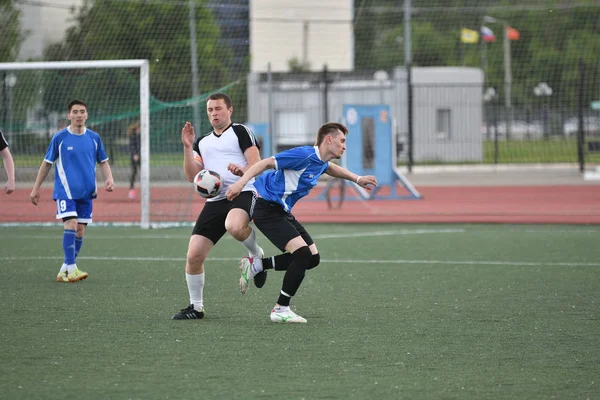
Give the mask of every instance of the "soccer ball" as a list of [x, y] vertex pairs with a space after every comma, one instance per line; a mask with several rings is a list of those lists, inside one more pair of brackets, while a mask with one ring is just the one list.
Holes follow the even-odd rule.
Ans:
[[203, 169], [195, 177], [193, 181], [194, 186], [195, 190], [201, 197], [206, 198], [212, 198], [217, 196], [221, 191], [223, 185], [223, 181], [219, 174], [215, 171]]

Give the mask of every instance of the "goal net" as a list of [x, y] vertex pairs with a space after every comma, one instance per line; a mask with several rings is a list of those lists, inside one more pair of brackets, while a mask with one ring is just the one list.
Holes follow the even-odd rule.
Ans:
[[[103, 141], [115, 180], [116, 188], [112, 194], [103, 190], [103, 176], [97, 167], [98, 197], [94, 203], [94, 222], [138, 224], [145, 229], [159, 224], [189, 223], [194, 221], [203, 203], [186, 180], [182, 166], [181, 128], [185, 121], [194, 121], [194, 104], [203, 106], [207, 94], [177, 102], [162, 102], [150, 96], [148, 60], [116, 60], [102, 61], [0, 63], [0, 72], [6, 84], [5, 104], [2, 108], [7, 125], [2, 128], [15, 162], [20, 199], [12, 196], [9, 202], [2, 202], [7, 214], [2, 216], [3, 223], [35, 223], [52, 222], [55, 206], [51, 200], [54, 177], [53, 169], [42, 186], [42, 202], [37, 208], [27, 204], [25, 196], [33, 185], [52, 135], [69, 124], [67, 117], [67, 104], [74, 99], [83, 100], [88, 106], [88, 128], [99, 133]], [[130, 183], [133, 171], [130, 150], [131, 135], [135, 134], [135, 124], [140, 126], [140, 165], [133, 180], [134, 191], [130, 193]], [[196, 135], [209, 130], [209, 122], [200, 118], [197, 122]], [[229, 86], [219, 89], [228, 90]]]

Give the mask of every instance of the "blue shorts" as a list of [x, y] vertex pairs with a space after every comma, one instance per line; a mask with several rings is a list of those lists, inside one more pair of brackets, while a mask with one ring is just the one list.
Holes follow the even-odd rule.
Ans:
[[56, 213], [56, 219], [62, 219], [66, 217], [76, 217], [79, 224], [80, 223], [92, 223], [92, 199], [82, 199], [78, 200], [66, 199], [56, 199], [57, 212]]

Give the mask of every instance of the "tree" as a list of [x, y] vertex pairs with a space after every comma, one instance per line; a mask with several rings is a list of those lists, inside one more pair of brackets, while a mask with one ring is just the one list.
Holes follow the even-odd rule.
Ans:
[[[86, 0], [83, 6], [74, 17], [75, 24], [69, 29], [63, 42], [47, 47], [44, 59], [50, 61], [75, 60], [146, 59], [150, 60], [150, 74], [152, 95], [164, 101], [173, 101], [191, 97], [191, 78], [189, 10], [185, 2], [158, 2], [106, 0]], [[228, 68], [232, 64], [230, 51], [219, 45], [220, 31], [210, 11], [204, 6], [202, 0], [196, 0], [196, 20], [198, 65], [200, 81], [198, 90], [202, 93], [230, 82], [233, 78]]]
[[[587, 72], [583, 102], [587, 104], [600, 96], [600, 78], [598, 71], [600, 48], [600, 8], [596, 0], [546, 1], [543, 8], [533, 0], [516, 3], [510, 0], [412, 0], [413, 12], [411, 19], [412, 52], [413, 66], [458, 66], [463, 65], [482, 68], [482, 43], [461, 45], [459, 33], [462, 27], [478, 31], [486, 15], [492, 15], [499, 21], [504, 20], [521, 32], [521, 40], [511, 42], [512, 70], [512, 98], [514, 106], [524, 106], [534, 104], [539, 101], [533, 94], [533, 88], [540, 82], [547, 82], [554, 92], [550, 101], [571, 115], [578, 104], [579, 60], [583, 61]], [[403, 3], [395, 0], [362, 0], [355, 2], [355, 65], [357, 69], [369, 70], [386, 69], [404, 65], [404, 24]], [[490, 24], [496, 35], [496, 42], [487, 44], [487, 84], [498, 87], [502, 97], [504, 77], [503, 23]]]
[[0, 62], [11, 62], [16, 60], [20, 49], [21, 44], [25, 38], [25, 35], [21, 32], [20, 21], [21, 12], [13, 6], [13, 1], [9, 0], [0, 0], [0, 25], [2, 34], [2, 38], [0, 41]]

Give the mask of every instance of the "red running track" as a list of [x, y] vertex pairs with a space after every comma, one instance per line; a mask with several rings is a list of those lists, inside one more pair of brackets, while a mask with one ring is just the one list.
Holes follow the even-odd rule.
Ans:
[[[424, 199], [418, 200], [346, 200], [340, 209], [329, 209], [325, 201], [313, 200], [322, 193], [319, 187], [294, 207], [293, 213], [302, 223], [511, 223], [600, 224], [600, 185], [557, 185], [553, 186], [431, 186], [417, 187]], [[192, 190], [186, 187], [158, 187], [151, 190], [151, 218], [153, 222], [175, 221], [180, 222], [194, 222], [204, 203]], [[54, 222], [55, 206], [51, 198], [52, 188], [43, 188], [40, 204], [36, 207], [29, 202], [29, 189], [19, 189], [10, 195], [0, 194], [0, 222]], [[117, 188], [114, 193], [101, 192], [94, 204], [94, 222], [137, 222], [140, 218], [141, 206], [139, 200], [128, 200], [126, 188]], [[351, 188], [347, 193], [347, 197], [358, 197]], [[386, 188], [382, 188], [378, 194], [386, 195]]]

